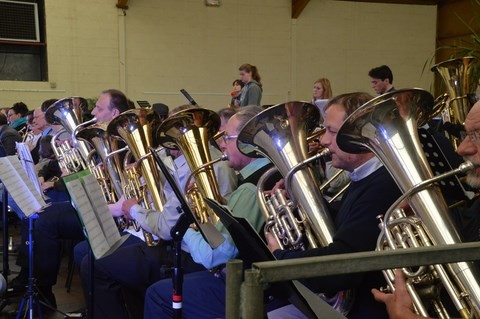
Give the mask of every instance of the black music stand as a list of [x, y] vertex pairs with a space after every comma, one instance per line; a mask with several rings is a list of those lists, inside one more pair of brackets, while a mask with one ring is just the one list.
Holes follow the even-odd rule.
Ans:
[[3, 239], [3, 249], [2, 253], [3, 259], [3, 268], [2, 273], [5, 279], [6, 284], [5, 291], [0, 301], [0, 312], [9, 304], [8, 295], [8, 276], [10, 272], [9, 265], [8, 242], [8, 193], [6, 189], [5, 185], [3, 185], [2, 200], [2, 205]]
[[173, 293], [172, 297], [173, 311], [173, 319], [182, 319], [183, 281], [183, 269], [181, 261], [181, 244], [184, 235], [191, 223], [197, 223], [190, 208], [185, 199], [181, 190], [154, 148], [150, 148], [150, 151], [161, 170], [167, 181], [170, 185], [181, 205], [177, 209], [180, 215], [180, 216], [175, 225], [171, 230], [170, 234], [171, 234], [174, 245], [173, 245], [175, 253], [173, 273], [172, 275]]
[[74, 318], [68, 314], [61, 311], [55, 308], [51, 305], [39, 299], [39, 296], [43, 296], [41, 292], [36, 285], [36, 279], [33, 274], [34, 256], [33, 220], [38, 218], [38, 214], [34, 214], [28, 217], [29, 221], [28, 238], [28, 262], [29, 266], [28, 275], [28, 283], [27, 290], [21, 300], [19, 308], [17, 314], [16, 319], [27, 318], [32, 319], [34, 318], [35, 310], [36, 308], [38, 318], [42, 319], [43, 317], [41, 306], [42, 305], [48, 308], [53, 311], [57, 312], [64, 316], [66, 319], [70, 318]]
[[[445, 173], [459, 166], [464, 161], [455, 152], [449, 140], [438, 132], [434, 133], [434, 135], [424, 128], [419, 128], [418, 130], [420, 142], [430, 167], [435, 176]], [[443, 195], [448, 205], [468, 199], [467, 192], [460, 181], [458, 177], [455, 175], [439, 182], [439, 185]]]
[[[235, 217], [224, 207], [215, 201], [208, 198], [204, 198], [205, 202], [209, 205], [219, 218], [222, 223], [228, 230], [237, 248], [244, 263], [244, 269], [249, 268], [253, 262], [272, 261], [276, 260], [275, 258], [259, 235], [245, 218]], [[306, 298], [302, 294], [294, 284], [292, 280], [288, 282], [281, 282], [272, 284], [268, 291], [269, 294], [281, 300], [287, 300], [300, 310], [304, 314], [309, 318], [317, 318], [317, 315], [310, 305]], [[329, 318], [334, 315], [337, 318], [342, 318], [341, 314], [336, 312], [332, 308], [328, 308], [325, 312], [331, 310], [333, 314], [329, 317], [329, 314], [324, 313], [325, 318]], [[326, 303], [318, 297], [316, 303]]]

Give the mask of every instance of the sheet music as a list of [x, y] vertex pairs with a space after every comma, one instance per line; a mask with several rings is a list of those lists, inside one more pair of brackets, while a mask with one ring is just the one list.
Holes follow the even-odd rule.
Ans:
[[109, 250], [111, 245], [109, 244], [99, 223], [95, 214], [95, 212], [90, 202], [90, 200], [79, 178], [65, 183], [71, 197], [72, 201], [87, 231], [89, 243], [96, 259], [100, 258]]
[[44, 195], [42, 191], [40, 183], [38, 179], [37, 173], [35, 169], [35, 165], [32, 158], [30, 150], [27, 143], [20, 143], [16, 142], [17, 151], [24, 169], [26, 171], [29, 178], [31, 180], [40, 196], [44, 199]]
[[93, 175], [88, 175], [83, 178], [84, 187], [96, 214], [104, 235], [109, 245], [109, 246], [113, 246], [121, 237], [119, 233], [118, 229], [110, 212], [99, 185], [96, 179]]
[[16, 155], [0, 158], [0, 178], [10, 194], [17, 204], [27, 217], [28, 217], [41, 210], [46, 204], [27, 175]]

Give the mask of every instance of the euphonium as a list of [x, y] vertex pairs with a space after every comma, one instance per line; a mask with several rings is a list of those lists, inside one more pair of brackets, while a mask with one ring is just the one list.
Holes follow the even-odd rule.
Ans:
[[221, 197], [218, 185], [212, 165], [219, 160], [212, 161], [209, 146], [209, 142], [216, 134], [220, 125], [220, 118], [215, 112], [202, 108], [193, 108], [180, 111], [169, 116], [158, 128], [157, 133], [159, 142], [163, 146], [172, 149], [180, 149], [185, 157], [186, 161], [190, 168], [195, 182], [195, 187], [185, 192], [191, 204], [195, 206], [193, 210], [195, 213], [199, 222], [202, 223], [210, 222], [214, 224], [217, 222], [218, 218], [215, 214], [204, 202], [202, 196], [221, 201]]
[[[474, 65], [477, 61], [477, 59], [473, 57], [463, 57], [461, 58], [453, 59], [442, 62], [432, 67], [431, 70], [441, 76], [445, 85], [449, 99], [445, 104], [445, 107], [443, 111], [443, 122], [449, 122], [455, 125], [463, 125], [463, 124], [468, 113], [473, 105], [471, 98], [475, 91], [478, 83], [475, 80]], [[450, 134], [450, 138], [456, 150], [461, 141]]]
[[[291, 202], [287, 203], [280, 203], [279, 207], [281, 211], [271, 218], [269, 212], [264, 212], [266, 220], [276, 220], [275, 227], [271, 228], [278, 241], [283, 241], [285, 233], [290, 232], [290, 227], [296, 227], [293, 239], [288, 248], [311, 248], [327, 246], [333, 241], [334, 225], [312, 169], [308, 163], [308, 151], [307, 138], [318, 125], [321, 116], [317, 107], [305, 102], [290, 102], [270, 107], [257, 115], [245, 124], [238, 136], [237, 143], [239, 150], [247, 156], [255, 157], [261, 155], [269, 158], [285, 179], [286, 188]], [[342, 313], [348, 313], [352, 299], [348, 291], [339, 293], [329, 303], [338, 311]], [[286, 220], [290, 212], [284, 214], [283, 210], [295, 210], [298, 205], [298, 214]], [[302, 235], [306, 238], [297, 238]], [[324, 156], [327, 151], [323, 154], [317, 156]]]
[[[149, 149], [152, 145], [151, 141], [152, 137], [151, 126], [147, 118], [152, 112], [145, 109], [136, 109], [124, 112], [112, 120], [108, 125], [107, 130], [110, 135], [117, 136], [124, 140], [135, 160], [134, 166], [138, 169], [145, 184], [142, 188], [142, 198], [137, 198], [144, 207], [148, 209], [154, 209], [161, 212], [165, 201], [160, 178], [160, 173], [153, 158], [150, 153]], [[153, 239], [152, 234], [144, 232], [146, 242], [150, 246], [158, 244]]]
[[[358, 109], [347, 118], [337, 134], [337, 145], [344, 151], [350, 153], [374, 152], [383, 163], [403, 193], [407, 193], [411, 189], [434, 178], [426, 157], [419, 142], [417, 128], [429, 120], [434, 102], [431, 94], [419, 88], [388, 93], [373, 99]], [[447, 206], [438, 186], [433, 185], [410, 196], [407, 201], [414, 213], [409, 215], [398, 209], [391, 217], [386, 216], [382, 226], [383, 231], [378, 244], [379, 249], [394, 249], [414, 246], [443, 245], [460, 243], [461, 239], [454, 225]], [[422, 267], [416, 275], [411, 271], [405, 271], [411, 279], [408, 289], [414, 301], [416, 309], [421, 315], [426, 315], [426, 308], [418, 297], [419, 292], [433, 291], [438, 282], [442, 284], [463, 318], [479, 317], [480, 297], [479, 274], [472, 262], [459, 262], [443, 266], [437, 265]], [[441, 304], [433, 303], [440, 317], [444, 318], [444, 310]], [[384, 273], [392, 288], [392, 273], [388, 271]], [[389, 241], [385, 242], [386, 238], [395, 238], [396, 242]], [[419, 290], [413, 288], [411, 282], [415, 282]], [[390, 230], [394, 230], [394, 234], [390, 235]]]
[[95, 166], [95, 170], [96, 176], [102, 188], [107, 203], [112, 203], [119, 199], [123, 195], [122, 182], [121, 162], [118, 153], [111, 155], [109, 155], [118, 149], [118, 140], [110, 136], [107, 132], [107, 123], [98, 123], [88, 127], [77, 129], [75, 134], [76, 138], [86, 141], [94, 148], [94, 152], [90, 152], [89, 157], [90, 159], [95, 153], [100, 157], [103, 167]]
[[[52, 149], [53, 149], [58, 160], [61, 168], [67, 170], [68, 173], [74, 173], [80, 170], [88, 168], [89, 165], [86, 160], [87, 160], [90, 150], [88, 146], [85, 142], [75, 142], [74, 132], [79, 125], [85, 125], [82, 121], [83, 112], [87, 109], [88, 103], [84, 98], [78, 97], [71, 97], [69, 98], [61, 99], [53, 104], [46, 110], [45, 115], [46, 121], [51, 124], [57, 125], [61, 125], [63, 128], [54, 135], [51, 141]], [[73, 144], [73, 148], [68, 140], [57, 146], [57, 140], [61, 134], [66, 132], [71, 136]]]

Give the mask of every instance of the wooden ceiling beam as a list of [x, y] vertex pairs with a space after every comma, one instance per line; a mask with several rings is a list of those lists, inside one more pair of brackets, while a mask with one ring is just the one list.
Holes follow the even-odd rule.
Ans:
[[128, 0], [117, 0], [117, 2], [116, 7], [122, 9], [126, 10], [127, 8], [128, 10]]
[[340, 1], [361, 2], [379, 3], [392, 4], [398, 4], [419, 5], [436, 5], [442, 0], [337, 0]]
[[292, 16], [291, 14], [292, 19], [297, 19], [300, 15], [309, 2], [311, 0], [292, 0]]

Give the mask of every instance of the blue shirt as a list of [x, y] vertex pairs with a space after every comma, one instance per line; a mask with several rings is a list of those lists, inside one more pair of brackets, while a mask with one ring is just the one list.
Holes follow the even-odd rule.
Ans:
[[[212, 268], [225, 263], [229, 260], [234, 258], [238, 255], [238, 251], [232, 239], [225, 226], [219, 221], [215, 226], [222, 234], [225, 239], [223, 243], [214, 249], [207, 243], [199, 232], [189, 229], [185, 235], [182, 244], [182, 248], [190, 253], [194, 261], [201, 264], [206, 268]], [[251, 183], [242, 183], [231, 195], [226, 206], [233, 212], [235, 216], [246, 218], [258, 233], [265, 222], [256, 197], [257, 186]], [[268, 159], [264, 158], [259, 158], [249, 164], [240, 171], [240, 175], [245, 179], [257, 171], [270, 163]]]

